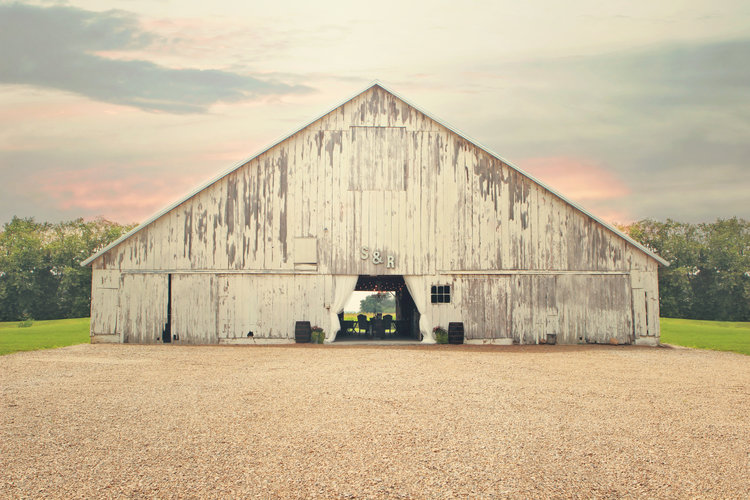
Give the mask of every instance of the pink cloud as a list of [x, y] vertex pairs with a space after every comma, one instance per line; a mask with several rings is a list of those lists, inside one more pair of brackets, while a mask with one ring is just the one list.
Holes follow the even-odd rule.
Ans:
[[248, 47], [259, 49], [273, 47], [277, 43], [268, 41], [268, 30], [265, 36], [261, 36], [258, 29], [249, 29], [246, 25], [227, 18], [142, 18], [141, 27], [147, 32], [159, 35], [162, 39], [161, 43], [152, 44], [143, 50], [114, 51], [98, 53], [105, 57], [117, 59], [142, 58], [148, 60], [165, 58], [174, 67], [185, 63], [193, 67], [202, 61], [209, 67], [219, 67], [232, 64], [233, 58], [228, 56], [235, 51], [232, 47], [242, 47], [242, 54], [247, 55]]
[[[152, 18], [142, 17], [139, 22], [140, 29], [145, 33], [156, 35], [156, 40], [144, 47], [125, 47], [120, 49], [98, 50], [91, 53], [101, 57], [119, 61], [136, 60], [159, 61], [167, 63], [173, 69], [196, 66], [197, 60], [205, 60], [209, 67], [221, 66], [229, 61], [222, 61], [218, 52], [237, 45], [237, 40], [251, 41], [253, 46], [264, 41], [254, 30], [249, 30], [243, 24], [224, 18]], [[240, 46], [248, 46], [245, 42]]]
[[112, 160], [93, 168], [47, 170], [33, 175], [30, 181], [45, 200], [44, 204], [60, 212], [75, 217], [93, 217], [100, 216], [123, 223], [139, 222], [194, 190], [205, 182], [247, 158], [248, 151], [256, 148], [246, 140], [223, 140], [212, 144], [209, 149], [185, 151], [183, 156], [171, 155], [166, 159], [162, 153], [154, 158], [125, 159], [120, 162]]
[[567, 197], [579, 201], [600, 200], [625, 197], [630, 194], [630, 190], [625, 183], [610, 171], [592, 162], [565, 157], [544, 157], [542, 158], [530, 158], [520, 161], [519, 166], [524, 170]]
[[631, 194], [630, 188], [616, 174], [593, 162], [569, 157], [538, 157], [524, 159], [518, 163], [519, 167], [569, 199], [583, 205], [598, 217], [610, 222], [627, 222], [632, 220], [632, 216], [625, 210], [614, 208], [614, 201], [623, 199]]
[[165, 172], [160, 175], [134, 173], [126, 176], [108, 178], [111, 172], [105, 169], [90, 169], [72, 172], [47, 173], [37, 179], [39, 190], [49, 197], [60, 210], [78, 212], [86, 216], [100, 216], [123, 223], [139, 222], [176, 199], [198, 184], [198, 180], [193, 176], [175, 175], [171, 172]]
[[110, 115], [121, 115], [125, 113], [133, 114], [137, 111], [114, 104], [103, 103], [72, 95], [50, 91], [40, 95], [36, 92], [26, 91], [17, 91], [13, 101], [3, 103], [0, 107], [0, 123], [12, 123], [16, 128], [46, 120], [50, 121], [59, 120], [91, 118], [101, 118], [103, 114]]

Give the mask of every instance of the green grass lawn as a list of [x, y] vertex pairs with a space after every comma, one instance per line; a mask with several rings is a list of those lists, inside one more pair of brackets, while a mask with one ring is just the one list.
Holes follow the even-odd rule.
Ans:
[[[345, 313], [344, 318], [344, 320], [349, 321], [357, 321], [358, 319], [358, 315], [361, 314], [365, 314], [369, 320], [377, 315], [374, 313]], [[390, 314], [395, 317], [395, 312], [390, 312], [392, 313], [382, 313], [383, 315], [388, 314]]]
[[60, 347], [89, 342], [89, 332], [90, 318], [53, 320], [43, 321], [34, 321], [31, 327], [18, 327], [19, 322], [0, 322], [0, 355], [21, 351], [27, 351]]
[[[689, 347], [735, 352], [750, 355], [750, 322], [722, 322], [665, 318], [661, 318], [661, 342]], [[0, 355], [16, 352], [59, 347], [89, 342], [89, 318], [40, 321], [34, 321], [32, 327], [18, 328], [19, 322], [0, 322]], [[356, 320], [356, 315], [346, 314], [346, 320]]]
[[750, 355], [750, 322], [723, 322], [666, 318], [661, 318], [661, 342], [664, 343], [696, 348], [735, 352]]

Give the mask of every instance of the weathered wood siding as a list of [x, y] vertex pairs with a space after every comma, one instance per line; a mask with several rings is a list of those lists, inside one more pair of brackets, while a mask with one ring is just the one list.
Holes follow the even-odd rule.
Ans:
[[171, 332], [176, 335], [179, 342], [185, 344], [209, 344], [218, 342], [217, 327], [217, 294], [214, 275], [204, 273], [200, 274], [172, 274], [171, 311], [172, 315]]
[[[318, 291], [319, 281], [291, 273], [338, 274], [414, 274], [456, 280], [456, 302], [477, 308], [477, 315], [467, 322], [468, 338], [493, 335], [534, 343], [547, 330], [557, 330], [564, 339], [580, 338], [571, 321], [602, 339], [612, 334], [621, 339], [658, 335], [658, 291], [656, 287], [656, 261], [613, 232], [508, 165], [428, 117], [376, 85], [196, 194], [99, 258], [93, 268], [134, 273], [143, 272], [250, 273], [241, 277], [217, 277], [204, 283], [206, 289], [184, 300], [206, 304], [205, 309], [193, 308], [191, 314], [209, 314], [209, 303], [214, 309], [214, 329], [200, 319], [200, 340], [211, 341], [256, 327], [270, 337], [289, 337], [292, 328], [271, 326], [289, 323], [287, 311], [298, 295], [312, 308], [321, 305], [309, 299], [321, 292], [319, 303], [331, 303], [330, 288]], [[395, 258], [393, 268], [360, 258], [361, 247]], [[538, 272], [549, 276], [476, 277], [503, 270]], [[259, 291], [255, 298], [242, 298], [248, 293], [247, 282]], [[239, 308], [238, 303], [254, 304], [252, 312]], [[617, 332], [603, 325], [610, 321], [617, 322]], [[112, 299], [97, 297], [96, 308]]]
[[[253, 339], [294, 340], [294, 321], [306, 320], [318, 325], [325, 325], [327, 320], [324, 297], [331, 285], [322, 275], [266, 275], [187, 273], [171, 274], [172, 286], [172, 315], [171, 334], [178, 336], [174, 343], [187, 344], [208, 344], [223, 341], [247, 340], [249, 331], [253, 333]], [[99, 341], [115, 334], [119, 342], [148, 343], [160, 342], [163, 329], [167, 322], [168, 273], [124, 273], [95, 269], [93, 274], [91, 336]]]
[[619, 343], [631, 343], [634, 339], [633, 315], [630, 307], [631, 301], [630, 278], [627, 273], [617, 274], [535, 274], [447, 276], [436, 277], [435, 284], [451, 284], [453, 293], [451, 304], [430, 304], [430, 315], [435, 325], [447, 326], [449, 322], [463, 321], [466, 339], [512, 339], [515, 343], [532, 344], [546, 340], [546, 334], [556, 334], [559, 343], [608, 343], [614, 340]]
[[229, 340], [247, 339], [248, 333], [252, 332], [255, 339], [293, 339], [295, 321], [309, 321], [314, 325], [325, 325], [327, 320], [324, 305], [325, 285], [323, 276], [313, 275], [251, 275], [223, 274], [218, 276], [219, 303], [218, 308], [218, 338]]
[[[119, 304], [120, 288], [120, 272], [115, 270], [106, 270], [94, 269], [92, 273], [91, 317], [90, 330], [92, 338], [96, 338], [103, 335], [114, 336], [117, 330], [117, 317]], [[120, 341], [119, 336], [115, 341]]]
[[168, 274], [122, 274], [119, 289], [119, 303], [117, 311], [117, 320], [115, 333], [120, 336], [121, 342], [130, 343], [155, 343], [160, 342], [163, 329], [167, 322]]

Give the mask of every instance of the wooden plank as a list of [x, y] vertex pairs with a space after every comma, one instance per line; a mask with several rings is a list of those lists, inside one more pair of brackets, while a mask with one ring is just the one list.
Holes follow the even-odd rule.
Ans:
[[93, 289], [92, 297], [90, 331], [91, 335], [104, 334], [115, 334], [116, 330], [118, 306], [119, 294], [119, 289], [105, 288]]
[[160, 342], [162, 332], [167, 320], [167, 288], [168, 274], [123, 274], [120, 282], [116, 331], [122, 343], [153, 343]]
[[218, 303], [213, 274], [181, 274], [172, 276], [172, 334], [178, 336], [178, 342], [184, 344], [209, 344], [218, 343], [217, 326], [217, 319]]
[[507, 287], [510, 279], [506, 277], [489, 277], [484, 279], [486, 303], [484, 308], [485, 334], [483, 338], [490, 339], [509, 338], [508, 309], [508, 302]]
[[423, 241], [421, 237], [421, 194], [423, 190], [422, 181], [422, 165], [426, 152], [428, 140], [424, 133], [416, 133], [414, 141], [415, 145], [414, 160], [410, 170], [410, 180], [408, 192], [408, 198], [409, 208], [407, 212], [409, 218], [410, 236], [408, 248], [410, 253], [406, 256], [409, 262], [408, 274], [421, 274], [421, 268], [420, 264], [423, 260], [424, 250], [422, 245]]

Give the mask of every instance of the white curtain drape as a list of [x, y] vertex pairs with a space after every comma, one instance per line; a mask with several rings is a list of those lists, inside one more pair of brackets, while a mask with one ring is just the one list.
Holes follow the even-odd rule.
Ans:
[[355, 288], [358, 280], [358, 275], [333, 275], [334, 298], [330, 310], [330, 326], [324, 342], [329, 343], [334, 341], [340, 328], [340, 323], [338, 318], [338, 314], [343, 311], [346, 302]]
[[422, 337], [422, 343], [428, 344], [432, 344], [436, 343], [430, 319], [427, 313], [427, 277], [423, 276], [403, 276], [408, 290], [420, 314], [419, 326]]

